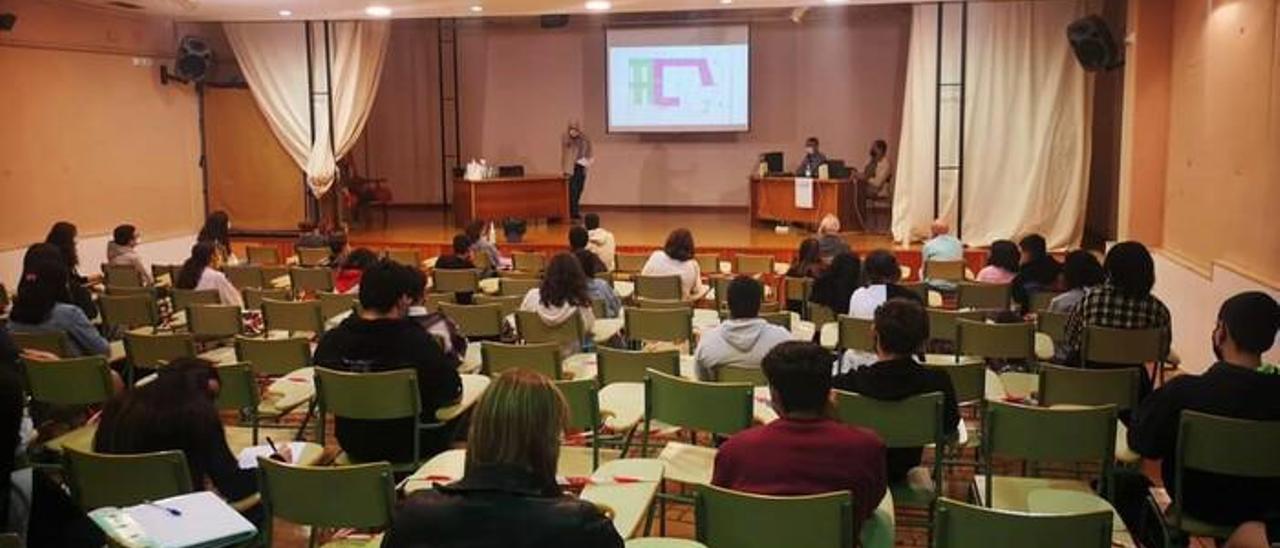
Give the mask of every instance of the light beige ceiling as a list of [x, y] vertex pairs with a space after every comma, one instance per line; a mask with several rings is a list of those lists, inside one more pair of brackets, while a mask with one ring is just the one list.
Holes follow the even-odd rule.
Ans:
[[[548, 14], [572, 14], [587, 13], [584, 0], [76, 0], [82, 3], [120, 9], [120, 2], [140, 6], [140, 12], [196, 21], [257, 21], [321, 19], [367, 19], [365, 8], [374, 4], [390, 7], [395, 18], [505, 16], [524, 16]], [[611, 13], [627, 13], [700, 10], [815, 7], [833, 5], [912, 3], [926, 0], [733, 0], [728, 5], [719, 0], [611, 0]], [[480, 6], [484, 11], [477, 13], [472, 11], [472, 6]], [[281, 17], [281, 10], [291, 11], [290, 17]]]

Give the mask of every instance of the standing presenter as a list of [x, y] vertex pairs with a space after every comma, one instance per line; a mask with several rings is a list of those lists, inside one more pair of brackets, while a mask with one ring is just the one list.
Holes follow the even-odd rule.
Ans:
[[591, 142], [581, 129], [580, 124], [576, 121], [569, 121], [566, 134], [562, 140], [561, 159], [561, 165], [565, 173], [570, 173], [569, 182], [569, 203], [571, 219], [577, 220], [581, 218], [579, 204], [581, 196], [585, 188], [588, 167], [593, 163], [593, 155]]

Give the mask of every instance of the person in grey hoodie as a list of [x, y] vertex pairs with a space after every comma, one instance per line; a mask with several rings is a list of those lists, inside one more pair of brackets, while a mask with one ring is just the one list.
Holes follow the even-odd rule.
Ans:
[[740, 275], [731, 281], [727, 290], [727, 297], [731, 318], [703, 334], [695, 352], [696, 369], [699, 380], [714, 381], [717, 377], [717, 368], [724, 367], [759, 368], [765, 355], [776, 345], [791, 339], [790, 331], [758, 317], [764, 293], [763, 286], [753, 278]]
[[137, 228], [129, 224], [121, 224], [114, 229], [112, 241], [108, 242], [107, 252], [108, 264], [119, 266], [132, 266], [139, 274], [144, 286], [149, 286], [153, 284], [151, 272], [143, 263], [135, 248], [138, 242]]
[[[553, 328], [568, 322], [576, 315], [580, 316], [584, 332], [590, 333], [595, 320], [588, 291], [588, 281], [579, 261], [573, 254], [561, 253], [553, 257], [548, 264], [540, 287], [529, 290], [520, 306], [520, 310], [536, 312], [544, 324]], [[561, 357], [567, 357], [581, 350], [581, 341], [566, 341], [561, 348]]]

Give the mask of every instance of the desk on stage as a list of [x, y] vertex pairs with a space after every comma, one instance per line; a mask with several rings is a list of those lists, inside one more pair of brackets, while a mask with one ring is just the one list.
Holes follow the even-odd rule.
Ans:
[[750, 177], [750, 207], [753, 222], [770, 221], [807, 224], [816, 227], [826, 214], [834, 214], [840, 219], [843, 231], [855, 231], [863, 228], [856, 210], [857, 204], [857, 185], [851, 179], [815, 179], [813, 185], [813, 208], [797, 208], [795, 204], [795, 179], [791, 177]]
[[473, 220], [498, 221], [507, 218], [518, 218], [526, 220], [543, 219], [567, 219], [569, 215], [568, 194], [568, 178], [563, 175], [533, 176], [494, 178], [479, 180], [455, 179], [453, 191], [453, 206], [455, 221], [458, 226], [465, 226]]

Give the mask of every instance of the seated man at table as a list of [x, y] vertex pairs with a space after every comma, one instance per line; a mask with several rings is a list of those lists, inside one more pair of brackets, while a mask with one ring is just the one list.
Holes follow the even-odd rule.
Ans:
[[[459, 400], [462, 390], [461, 380], [452, 360], [448, 359], [435, 339], [414, 322], [406, 317], [413, 300], [415, 277], [411, 268], [384, 259], [365, 271], [360, 287], [359, 299], [362, 309], [322, 336], [313, 356], [316, 366], [351, 372], [377, 372], [411, 368], [416, 371], [424, 422], [435, 422], [436, 410]], [[340, 446], [354, 460], [360, 462], [380, 461], [405, 462], [413, 460], [412, 443], [415, 427], [413, 419], [365, 420], [336, 418], [335, 433]], [[447, 426], [421, 432], [421, 458], [427, 458], [447, 448], [455, 429]]]
[[871, 517], [886, 491], [885, 448], [880, 438], [871, 431], [843, 424], [831, 418], [829, 410], [831, 354], [811, 342], [789, 341], [777, 346], [764, 357], [763, 368], [770, 387], [772, 405], [780, 418], [770, 423], [738, 433], [722, 444], [716, 456], [712, 484], [721, 487], [763, 495], [794, 496], [849, 490], [854, 501], [856, 522], [861, 523]]
[[[947, 374], [925, 368], [912, 357], [921, 350], [928, 336], [929, 328], [927, 313], [918, 302], [904, 299], [889, 299], [875, 311], [873, 335], [879, 360], [874, 364], [856, 369], [834, 378], [833, 387], [879, 400], [898, 401], [922, 394], [941, 392], [944, 396], [944, 426], [948, 432], [954, 432], [959, 422], [959, 414], [954, 388]], [[922, 448], [889, 448], [887, 458], [888, 479], [892, 483], [904, 481], [912, 469], [920, 465]]]
[[[1259, 421], [1280, 421], [1280, 375], [1265, 372], [1261, 356], [1273, 346], [1280, 323], [1280, 306], [1273, 297], [1261, 292], [1246, 292], [1231, 297], [1222, 304], [1211, 340], [1217, 361], [1202, 375], [1182, 375], [1172, 379], [1145, 399], [1136, 412], [1128, 434], [1129, 446], [1144, 457], [1161, 460], [1164, 484], [1173, 497], [1175, 486], [1175, 459], [1180, 420], [1183, 411], [1194, 411], [1226, 417]], [[1250, 522], [1265, 522], [1272, 543], [1280, 539], [1280, 480], [1234, 477], [1189, 470], [1183, 473], [1182, 494], [1185, 514], [1219, 525], [1236, 526]]]
[[695, 352], [697, 376], [700, 380], [713, 381], [718, 378], [718, 370], [723, 367], [758, 368], [767, 353], [779, 344], [791, 339], [790, 332], [759, 317], [759, 313], [764, 293], [762, 284], [749, 276], [740, 275], [728, 283], [727, 295], [730, 318], [718, 326], [703, 333]]

